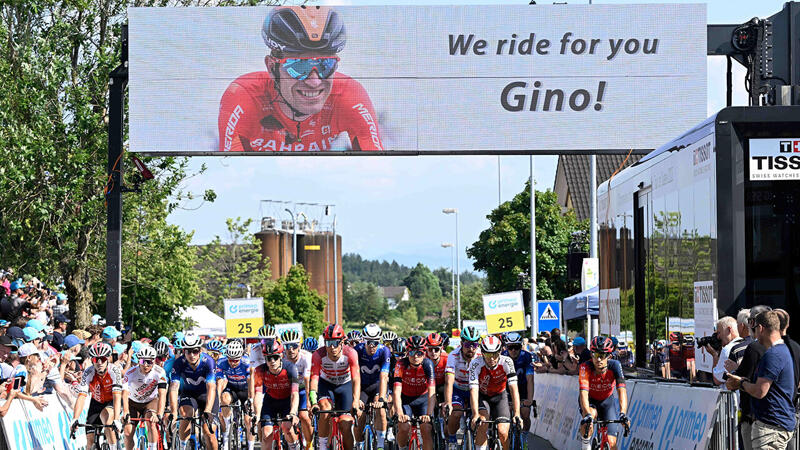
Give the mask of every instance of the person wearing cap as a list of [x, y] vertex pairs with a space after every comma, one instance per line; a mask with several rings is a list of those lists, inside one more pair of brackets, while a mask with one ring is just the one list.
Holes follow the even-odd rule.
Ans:
[[67, 303], [67, 297], [64, 293], [59, 293], [55, 295], [56, 302], [54, 306], [52, 307], [52, 311], [54, 316], [61, 314], [62, 315], [66, 315], [69, 310]]
[[[74, 334], [69, 334], [64, 339], [63, 350], [61, 358], [62, 364], [59, 365], [60, 374], [65, 383], [71, 386], [76, 386], [80, 379], [80, 363], [82, 360], [79, 355], [85, 341]], [[74, 361], [77, 361], [78, 365], [75, 367]]]
[[18, 354], [20, 358], [20, 364], [17, 368], [17, 375], [26, 375], [26, 384], [25, 393], [31, 395], [39, 394], [42, 389], [46, 373], [43, 373], [42, 356], [38, 347], [31, 342], [29, 342], [20, 347]]
[[578, 358], [577, 364], [579, 365], [591, 360], [591, 351], [588, 349], [585, 338], [578, 336], [573, 341], [573, 352]]
[[71, 321], [66, 317], [62, 314], [58, 314], [54, 316], [54, 322], [55, 328], [52, 334], [53, 336], [53, 346], [57, 349], [61, 349], [63, 346], [65, 337], [67, 333], [67, 326]]
[[114, 326], [106, 326], [102, 331], [102, 336], [103, 342], [107, 343], [113, 348], [121, 334]]
[[0, 336], [2, 336], [6, 335], [7, 329], [9, 328], [10, 324], [7, 320], [0, 320]]

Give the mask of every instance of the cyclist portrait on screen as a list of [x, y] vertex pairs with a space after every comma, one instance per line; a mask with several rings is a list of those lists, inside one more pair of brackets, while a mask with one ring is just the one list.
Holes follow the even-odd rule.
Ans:
[[[368, 94], [359, 82], [337, 71], [340, 60], [339, 54], [345, 46], [346, 40], [345, 26], [339, 14], [331, 8], [322, 6], [274, 7], [265, 20], [261, 33], [269, 52], [264, 61], [267, 70], [241, 75], [229, 85], [221, 99], [218, 119], [219, 139], [219, 151], [232, 152], [307, 152], [336, 150], [373, 151], [383, 150], [376, 114]], [[347, 141], [342, 145], [339, 136], [347, 135]]]

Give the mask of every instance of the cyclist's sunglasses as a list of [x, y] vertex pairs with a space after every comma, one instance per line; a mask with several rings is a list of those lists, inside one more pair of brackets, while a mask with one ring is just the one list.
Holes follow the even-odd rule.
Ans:
[[267, 355], [266, 358], [268, 361], [273, 362], [281, 359], [281, 355], [277, 354], [273, 354], [271, 355]]
[[92, 360], [93, 363], [103, 363], [107, 362], [109, 358], [107, 357], [93, 357]]
[[335, 73], [339, 58], [338, 56], [329, 56], [327, 57], [282, 58], [279, 61], [281, 65], [293, 79], [302, 81], [308, 78], [315, 69], [320, 79], [326, 79]]
[[492, 359], [497, 358], [500, 354], [500, 352], [483, 352], [483, 356], [486, 358]]
[[369, 340], [365, 341], [366, 345], [370, 346], [371, 347], [376, 347], [382, 343], [378, 340]]
[[465, 348], [472, 349], [477, 348], [479, 345], [479, 343], [475, 342], [466, 342], [462, 344]]
[[150, 359], [141, 359], [139, 362], [140, 364], [145, 365], [152, 365], [154, 364], [154, 360]]
[[201, 349], [197, 348], [194, 348], [190, 349], [185, 349], [184, 351], [189, 354], [195, 354], [193, 355], [199, 354], [201, 353]]
[[424, 351], [420, 350], [412, 350], [408, 352], [409, 356], [414, 357], [424, 356]]
[[605, 359], [611, 356], [611, 354], [609, 353], [594, 352], [594, 356], [598, 358], [599, 359]]
[[295, 343], [285, 343], [287, 344], [283, 344], [284, 348], [288, 350], [295, 350], [299, 348], [299, 344]]
[[513, 350], [518, 351], [522, 349], [522, 345], [520, 344], [511, 344], [513, 345], [508, 345], [508, 350]]
[[431, 346], [433, 347], [427, 347], [428, 350], [432, 352], [439, 352], [441, 351], [441, 347], [435, 346]]
[[325, 345], [331, 347], [338, 347], [342, 344], [343, 340], [339, 339], [336, 339], [332, 340], [325, 340]]

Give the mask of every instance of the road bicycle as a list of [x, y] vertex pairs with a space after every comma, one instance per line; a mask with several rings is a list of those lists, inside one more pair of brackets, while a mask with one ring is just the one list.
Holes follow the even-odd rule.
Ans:
[[114, 425], [80, 424], [76, 424], [76, 428], [71, 430], [70, 439], [74, 442], [77, 428], [85, 428], [87, 434], [92, 432], [95, 434], [94, 443], [90, 450], [112, 450], [111, 445], [106, 440], [104, 432], [104, 428], [111, 428], [119, 443], [120, 436], [118, 431]]
[[[174, 419], [175, 425], [172, 438], [172, 450], [180, 450], [181, 441], [179, 431], [179, 425], [182, 420], [190, 423], [189, 436], [187, 443], [186, 450], [201, 450], [206, 448], [203, 438], [202, 429], [202, 425], [207, 422], [210, 428], [212, 424], [202, 417], [190, 416], [179, 416]], [[219, 438], [219, 427], [216, 427], [217, 440]]]
[[[247, 434], [244, 419], [245, 415], [250, 416], [252, 425], [255, 426], [255, 417], [246, 402], [243, 409], [241, 401], [236, 401], [229, 405], [220, 406], [220, 409], [226, 408], [231, 409], [232, 415], [230, 425], [226, 431], [228, 439], [227, 440], [228, 448], [222, 450], [243, 450], [247, 449]], [[254, 437], [258, 433], [252, 433]]]
[[507, 424], [512, 422], [508, 418], [500, 417], [498, 419], [492, 420], [488, 420], [481, 418], [477, 422], [475, 431], [477, 431], [477, 427], [483, 424], [487, 424], [487, 448], [490, 450], [502, 450], [502, 446], [500, 442], [497, 425], [503, 423]]
[[523, 438], [522, 428], [518, 424], [514, 423], [511, 427], [509, 438], [510, 440], [510, 444], [509, 446], [510, 450], [528, 450], [528, 444], [527, 440]]
[[377, 435], [374, 428], [374, 415], [377, 409], [388, 409], [386, 403], [380, 401], [381, 405], [376, 409], [371, 402], [365, 405], [365, 409], [363, 413], [366, 415], [366, 419], [363, 431], [363, 437], [364, 441], [363, 450], [375, 450], [378, 448], [377, 441]]
[[[272, 444], [271, 448], [267, 448], [265, 442], [262, 442], [261, 450], [286, 450], [288, 447], [288, 443], [284, 436], [281, 424], [287, 422], [294, 422], [290, 415], [282, 418], [273, 419]], [[299, 430], [295, 429], [296, 435]]]
[[318, 447], [318, 429], [317, 427], [319, 419], [319, 415], [324, 414], [328, 414], [329, 416], [331, 430], [331, 434], [328, 443], [329, 450], [344, 450], [343, 441], [343, 437], [339, 428], [339, 416], [352, 414], [350, 411], [340, 410], [318, 410], [313, 412], [316, 419], [314, 430], [314, 441], [316, 450]]
[[409, 450], [421, 450], [423, 443], [422, 435], [420, 429], [420, 424], [425, 423], [422, 418], [427, 418], [430, 416], [421, 416], [419, 417], [409, 417], [408, 422], [410, 425], [408, 446]]
[[[134, 449], [139, 450], [148, 450], [149, 440], [149, 433], [147, 424], [151, 420], [144, 418], [129, 418], [128, 422], [135, 424], [135, 428], [133, 432], [134, 438]], [[154, 422], [157, 430], [157, 442], [159, 450], [163, 450], [165, 447], [165, 433], [164, 433], [160, 422]]]
[[471, 408], [459, 408], [453, 407], [445, 419], [445, 422], [449, 422], [449, 414], [453, 412], [459, 411], [463, 413], [462, 418], [461, 429], [463, 433], [462, 438], [462, 442], [460, 448], [464, 450], [474, 450], [474, 432], [469, 425], [471, 421]]
[[[432, 418], [432, 422], [433, 446], [434, 450], [445, 450], [447, 443], [445, 431], [445, 422], [441, 414], [437, 413]], [[438, 413], [441, 409], [441, 404], [438, 404], [436, 410]]]
[[[611, 447], [608, 438], [608, 425], [617, 423], [622, 424], [624, 428], [624, 436], [627, 437], [630, 431], [628, 420], [601, 420], [593, 419], [591, 422], [597, 426], [597, 430], [592, 439], [592, 450], [610, 450]], [[582, 420], [582, 423], [589, 423]]]

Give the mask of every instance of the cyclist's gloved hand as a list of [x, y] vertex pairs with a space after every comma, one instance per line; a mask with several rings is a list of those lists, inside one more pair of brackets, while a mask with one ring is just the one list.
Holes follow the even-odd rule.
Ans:
[[591, 424], [592, 420], [593, 420], [591, 415], [590, 414], [586, 414], [581, 421], [581, 425], [586, 424]]
[[249, 397], [245, 402], [245, 410], [247, 411], [251, 411], [253, 410], [253, 406], [252, 401]]
[[113, 426], [114, 428], [117, 432], [118, 433], [122, 431], [122, 424], [120, 420], [114, 420], [113, 422]]
[[211, 412], [204, 411], [203, 413], [203, 417], [205, 421], [209, 424], [209, 429], [211, 426], [213, 417], [211, 413]]
[[626, 425], [629, 424], [629, 420], [625, 413], [620, 413], [619, 416], [619, 420], [625, 423]]
[[130, 414], [124, 414], [122, 417], [122, 422], [127, 424], [129, 422], [130, 418]]
[[77, 430], [79, 422], [78, 419], [73, 419], [73, 420], [70, 427], [71, 432], [73, 432], [73, 433]]

